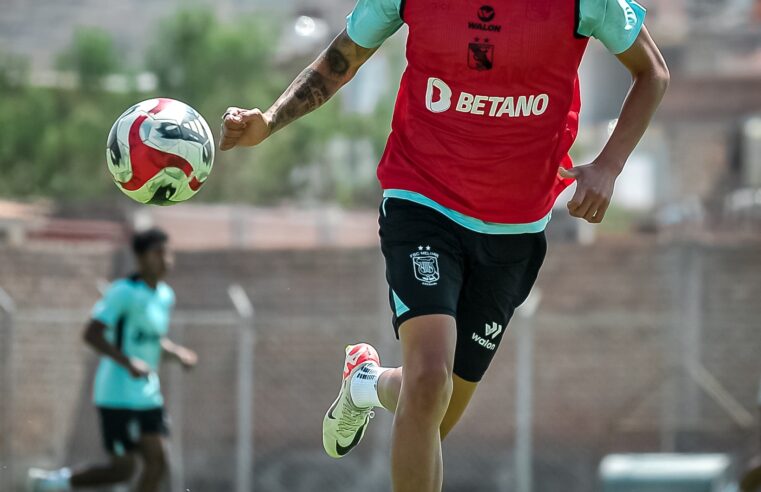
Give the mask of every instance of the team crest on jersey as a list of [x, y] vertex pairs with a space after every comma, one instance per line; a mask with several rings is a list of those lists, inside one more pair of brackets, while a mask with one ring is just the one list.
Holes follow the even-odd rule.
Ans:
[[494, 44], [490, 44], [488, 38], [480, 42], [479, 38], [475, 38], [474, 42], [469, 43], [468, 50], [468, 64], [469, 68], [480, 71], [490, 70], [493, 68], [494, 52]]
[[440, 278], [438, 259], [439, 254], [432, 251], [430, 246], [419, 246], [417, 251], [410, 255], [413, 265], [414, 274], [416, 279], [426, 286], [435, 286]]

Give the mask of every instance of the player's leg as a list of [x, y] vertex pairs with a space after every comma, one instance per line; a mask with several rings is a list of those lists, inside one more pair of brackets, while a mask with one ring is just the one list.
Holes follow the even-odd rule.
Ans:
[[71, 476], [71, 484], [72, 488], [83, 488], [115, 484], [127, 482], [133, 477], [136, 469], [136, 460], [133, 453], [129, 453], [121, 456], [112, 455], [109, 463], [97, 466], [93, 466], [74, 471]]
[[442, 474], [440, 427], [448, 407], [452, 391], [452, 372], [457, 333], [454, 317], [445, 315], [429, 315], [409, 319], [401, 325], [399, 331], [402, 348], [403, 368], [401, 390], [395, 413], [392, 442], [392, 479], [395, 492], [432, 492], [437, 490]]
[[136, 467], [136, 461], [133, 454], [129, 453], [121, 456], [111, 455], [109, 463], [90, 466], [76, 470], [65, 468], [53, 471], [31, 468], [28, 473], [27, 488], [30, 492], [51, 492], [111, 485], [127, 482], [132, 478]]
[[[449, 219], [429, 208], [399, 199], [389, 199], [381, 209], [380, 230], [382, 251], [386, 260], [386, 271], [390, 289], [389, 296], [394, 314], [394, 325], [396, 329], [409, 320], [424, 316], [441, 315], [453, 322], [463, 274], [462, 256], [458, 250], [459, 241]], [[356, 364], [350, 375], [345, 371], [339, 395], [327, 412], [323, 421], [323, 443], [327, 454], [337, 458], [343, 456], [356, 446], [362, 437], [374, 407], [382, 405], [378, 393], [377, 383], [380, 376], [388, 373], [394, 393], [388, 406], [395, 409], [403, 378], [407, 377], [401, 369], [381, 368], [375, 350], [366, 344], [360, 344], [347, 355], [345, 365]], [[358, 357], [367, 357], [365, 365], [356, 363]]]
[[134, 454], [134, 449], [137, 443], [131, 429], [135, 422], [135, 415], [131, 410], [123, 409], [114, 409], [98, 408], [99, 412], [104, 445], [111, 458], [109, 463], [104, 465], [84, 468], [73, 472], [71, 478], [71, 484], [73, 488], [82, 488], [121, 483], [131, 480], [136, 470], [136, 458]]
[[133, 477], [136, 467], [136, 460], [133, 451], [135, 444], [129, 431], [132, 412], [128, 410], [118, 409], [98, 409], [100, 418], [104, 446], [110, 457], [108, 463], [85, 467], [74, 470], [67, 468], [51, 472], [35, 469], [29, 470], [28, 483], [28, 489], [33, 492], [58, 491], [117, 484], [129, 481]]
[[[457, 307], [457, 323], [458, 333], [454, 369], [452, 398], [441, 426], [442, 439], [446, 436], [461, 418], [497, 349], [515, 308], [524, 302], [534, 284], [546, 252], [546, 241], [542, 233], [511, 236], [470, 235], [465, 239], [473, 262], [464, 279]], [[398, 400], [403, 376], [403, 368], [396, 368], [385, 371], [378, 377], [377, 386], [378, 397], [383, 407], [393, 411]]]
[[[441, 425], [440, 432], [442, 440], [448, 435], [460, 419], [471, 400], [478, 384], [464, 380], [455, 374], [453, 378], [453, 389], [448, 408]], [[390, 411], [395, 412], [401, 390], [403, 369], [399, 367], [390, 369], [382, 373], [379, 377], [376, 385], [378, 397], [382, 407]]]
[[158, 492], [163, 482], [166, 478], [168, 474], [168, 457], [165, 437], [161, 434], [145, 434], [141, 436], [138, 449], [143, 462], [143, 466], [137, 487], [137, 492]]
[[743, 476], [740, 482], [740, 488], [741, 492], [757, 492], [761, 486], [761, 457], [757, 457], [751, 462], [748, 470]]
[[136, 492], [157, 492], [168, 475], [169, 470], [168, 449], [166, 440], [169, 433], [169, 428], [163, 407], [154, 409], [137, 412], [141, 433], [137, 449], [143, 461], [143, 467]]
[[440, 428], [441, 439], [444, 440], [460, 420], [469, 404], [478, 386], [478, 383], [467, 381], [454, 374], [453, 377], [453, 394]]

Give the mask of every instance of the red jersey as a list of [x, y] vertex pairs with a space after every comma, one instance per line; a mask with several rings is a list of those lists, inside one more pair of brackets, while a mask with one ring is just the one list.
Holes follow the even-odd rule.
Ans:
[[576, 137], [581, 103], [577, 72], [589, 39], [577, 35], [576, 2], [552, 0], [514, 0], [484, 5], [483, 1], [407, 0], [402, 3], [401, 17], [409, 27], [407, 54], [408, 66], [402, 78], [388, 143], [378, 169], [378, 175], [383, 189], [400, 189], [419, 193], [446, 207], [484, 221], [506, 223], [527, 223], [542, 219], [549, 213], [558, 195], [569, 183], [558, 178], [558, 166], [570, 167], [572, 163], [568, 153]]

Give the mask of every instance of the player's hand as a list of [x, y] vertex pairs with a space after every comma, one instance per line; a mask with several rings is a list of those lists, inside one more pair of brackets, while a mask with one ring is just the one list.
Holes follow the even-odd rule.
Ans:
[[618, 173], [613, 171], [613, 166], [607, 166], [595, 162], [589, 165], [579, 166], [571, 169], [559, 168], [559, 176], [564, 179], [576, 179], [577, 187], [573, 198], [568, 202], [567, 206], [571, 216], [583, 219], [590, 223], [598, 223], [602, 222], [611, 200], [615, 183]]
[[130, 358], [128, 364], [127, 369], [132, 377], [137, 379], [147, 377], [152, 371], [149, 365], [144, 361], [140, 359], [134, 358]]
[[233, 148], [237, 146], [254, 146], [259, 144], [272, 133], [269, 120], [259, 109], [255, 109], [247, 110], [235, 107], [229, 107], [223, 116], [223, 122], [221, 127], [220, 150], [225, 151]]
[[188, 349], [184, 347], [179, 347], [176, 352], [177, 360], [181, 363], [184, 368], [189, 369], [195, 366], [198, 361], [198, 357], [196, 352], [192, 350]]

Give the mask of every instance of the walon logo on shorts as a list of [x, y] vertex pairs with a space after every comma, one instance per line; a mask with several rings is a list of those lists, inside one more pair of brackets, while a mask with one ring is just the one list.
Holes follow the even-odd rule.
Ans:
[[472, 340], [476, 342], [483, 347], [489, 350], [495, 351], [497, 345], [489, 340], [493, 340], [502, 333], [503, 327], [495, 322], [494, 321], [491, 325], [487, 323], [485, 326], [485, 337], [480, 336], [479, 334], [474, 332], [472, 335]]
[[432, 251], [430, 246], [419, 246], [418, 251], [411, 254], [410, 256], [412, 260], [414, 273], [416, 279], [426, 286], [435, 286], [440, 278], [438, 259], [439, 254]]

